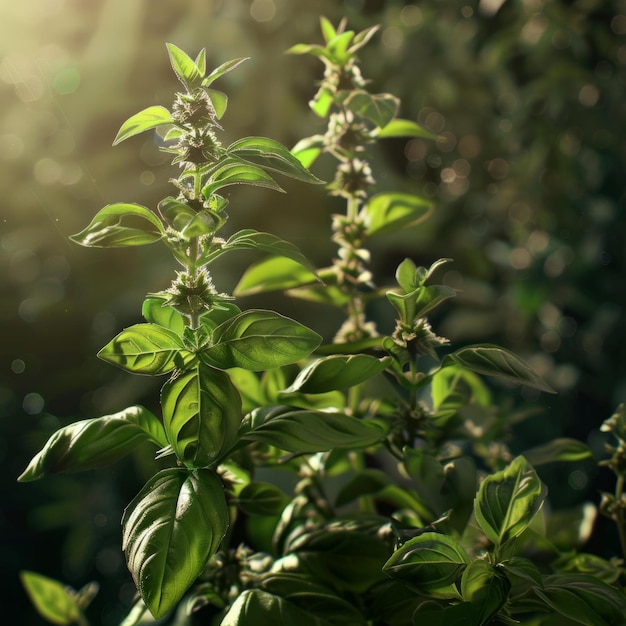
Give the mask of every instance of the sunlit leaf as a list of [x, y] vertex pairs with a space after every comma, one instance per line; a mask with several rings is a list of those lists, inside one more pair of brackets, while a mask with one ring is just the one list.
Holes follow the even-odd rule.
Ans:
[[184, 317], [171, 306], [167, 305], [165, 299], [155, 296], [149, 296], [144, 301], [142, 308], [142, 314], [147, 322], [161, 326], [173, 332], [181, 337], [186, 326]]
[[402, 119], [392, 119], [387, 125], [377, 130], [376, 135], [379, 138], [410, 137], [418, 137], [437, 140], [438, 136], [428, 131], [413, 121]]
[[236, 68], [242, 63], [249, 59], [249, 57], [242, 57], [230, 60], [222, 64], [213, 70], [202, 82], [202, 87], [207, 87], [220, 77]]
[[319, 280], [313, 272], [299, 262], [281, 256], [263, 259], [248, 268], [233, 291], [234, 295], [239, 296], [288, 289], [298, 286], [313, 283]]
[[148, 481], [141, 491], [126, 508], [122, 521], [123, 531], [123, 548], [129, 568], [142, 599], [154, 617], [162, 617], [178, 603], [206, 566], [208, 560], [216, 551], [229, 526], [229, 515], [222, 483], [216, 474], [209, 470], [190, 471], [178, 468], [160, 471]]
[[364, 214], [367, 226], [367, 232], [369, 236], [385, 234], [414, 226], [428, 216], [432, 209], [431, 203], [417, 196], [403, 193], [385, 193], [374, 194], [368, 201], [364, 208]]
[[593, 455], [589, 447], [581, 441], [569, 438], [558, 438], [546, 443], [523, 452], [523, 455], [532, 466], [536, 466], [553, 462], [570, 462], [594, 459]]
[[213, 194], [220, 189], [227, 186], [235, 184], [245, 184], [272, 189], [276, 191], [283, 191], [276, 181], [261, 168], [249, 164], [233, 163], [228, 163], [215, 171], [210, 178], [210, 182], [202, 188], [202, 193], [205, 198], [209, 198]]
[[159, 105], [155, 105], [146, 108], [132, 116], [123, 123], [114, 140], [113, 145], [116, 145], [128, 138], [163, 125], [174, 123], [174, 119], [168, 109]]
[[213, 105], [217, 119], [221, 119], [225, 113], [227, 108], [228, 102], [228, 96], [224, 93], [220, 91], [212, 89], [206, 89], [207, 94], [209, 97]]
[[196, 62], [182, 50], [173, 44], [166, 43], [168, 53], [173, 70], [179, 79], [189, 92], [200, 84], [202, 78], [202, 74]]
[[39, 614], [45, 619], [54, 624], [61, 625], [81, 624], [85, 622], [76, 600], [76, 595], [67, 586], [57, 581], [31, 571], [21, 571], [20, 576], [23, 585], [31, 601]]

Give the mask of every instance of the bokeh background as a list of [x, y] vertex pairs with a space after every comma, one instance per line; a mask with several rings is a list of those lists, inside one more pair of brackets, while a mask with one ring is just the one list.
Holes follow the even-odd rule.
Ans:
[[[231, 99], [224, 122], [227, 139], [260, 134], [290, 145], [323, 129], [306, 105], [323, 70], [317, 59], [283, 54], [295, 42], [319, 43], [319, 15], [337, 23], [344, 14], [356, 31], [380, 23], [380, 32], [360, 56], [373, 91], [394, 93], [402, 99], [402, 114], [443, 137], [440, 141], [389, 139], [372, 157], [381, 188], [420, 194], [436, 203], [433, 216], [418, 228], [376, 244], [373, 250], [377, 282], [386, 283], [405, 255], [426, 266], [440, 257], [453, 258], [442, 279], [462, 292], [436, 321], [436, 331], [458, 344], [495, 342], [526, 358], [560, 392], [555, 397], [495, 388], [503, 403], [533, 409], [509, 443], [515, 450], [559, 435], [580, 438], [601, 455], [603, 439], [598, 427], [626, 397], [626, 333], [624, 329], [626, 244], [626, 2], [622, 0], [196, 0], [23, 0], [0, 5], [0, 453], [2, 492], [0, 514], [1, 594], [21, 625], [42, 623], [29, 607], [16, 575], [19, 569], [31, 569], [79, 587], [94, 579], [103, 584], [91, 615], [102, 626], [118, 623], [134, 592], [119, 549], [121, 511], [147, 478], [150, 461], [138, 455], [106, 471], [17, 485], [16, 478], [54, 429], [75, 420], [114, 412], [132, 403], [154, 404], [160, 381], [128, 375], [97, 360], [95, 353], [124, 326], [138, 321], [143, 294], [167, 287], [174, 268], [161, 258], [159, 246], [127, 250], [87, 250], [67, 242], [105, 204], [125, 200], [151, 207], [173, 191], [166, 180], [175, 171], [147, 133], [112, 149], [111, 142], [123, 120], [150, 104], [169, 104], [178, 85], [169, 65], [164, 42], [173, 42], [193, 55], [206, 46], [210, 68], [237, 56], [251, 59], [219, 82]], [[244, 188], [230, 192], [232, 227], [265, 229], [297, 244], [316, 265], [327, 265], [334, 250], [329, 241], [329, 215], [339, 208], [322, 190], [286, 180], [284, 194]], [[600, 489], [611, 489], [610, 480], [591, 464], [553, 468], [546, 476], [555, 508], [599, 501]], [[331, 312], [275, 295], [241, 303], [273, 307], [331, 337], [339, 321]], [[215, 277], [219, 289], [229, 290], [252, 257], [229, 258]], [[598, 523], [589, 547], [608, 557], [615, 551], [610, 528]], [[329, 177], [328, 165], [320, 161], [316, 174]]]

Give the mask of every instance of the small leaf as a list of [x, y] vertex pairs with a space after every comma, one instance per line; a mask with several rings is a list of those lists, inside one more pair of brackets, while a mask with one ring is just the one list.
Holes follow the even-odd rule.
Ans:
[[350, 92], [343, 104], [350, 110], [356, 114], [370, 121], [379, 128], [383, 128], [388, 125], [397, 113], [399, 106], [399, 99], [391, 94], [371, 94], [363, 90], [355, 90]]
[[174, 332], [166, 328], [155, 324], [146, 323], [133, 325], [120, 333], [98, 352], [98, 357], [121, 368], [133, 373], [152, 375], [162, 375], [184, 365], [192, 355], [184, 349], [181, 337]]
[[151, 478], [125, 510], [122, 521], [123, 531], [123, 548], [129, 568], [141, 597], [155, 618], [162, 617], [179, 602], [192, 584], [205, 568], [208, 560], [217, 550], [229, 526], [229, 514], [222, 483], [216, 474], [209, 470], [196, 470], [192, 472], [177, 467], [160, 472]]
[[44, 447], [31, 461], [18, 480], [24, 482], [39, 479], [47, 473], [57, 473], [83, 471], [104, 466], [123, 458], [143, 442], [150, 441], [162, 447], [168, 444], [161, 424], [157, 417], [142, 406], [132, 406], [122, 411], [107, 416], [79, 421], [57, 430], [48, 440]]
[[271, 407], [256, 410], [244, 419], [240, 436], [249, 441], [258, 441], [285, 451], [298, 454], [328, 451], [335, 448], [364, 447], [377, 443], [384, 435], [383, 431], [376, 426], [344, 414], [309, 410], [294, 410], [289, 407]]
[[67, 586], [57, 581], [31, 571], [21, 571], [20, 576], [23, 585], [31, 601], [39, 614], [45, 619], [54, 624], [61, 625], [81, 624], [86, 623], [76, 600], [76, 595]]
[[232, 293], [236, 296], [241, 296], [287, 289], [320, 281], [314, 272], [308, 269], [299, 262], [285, 257], [276, 256], [259, 261], [248, 268]]
[[363, 210], [367, 225], [367, 232], [369, 236], [391, 233], [414, 226], [428, 216], [432, 209], [431, 203], [417, 196], [401, 193], [379, 193], [370, 198]]
[[385, 370], [388, 360], [380, 360], [370, 355], [332, 355], [314, 361], [301, 371], [291, 385], [285, 391], [286, 393], [298, 391], [304, 393], [323, 393], [329, 391], [346, 389], [364, 382]]
[[216, 213], [207, 209], [195, 210], [186, 204], [170, 196], [160, 201], [158, 205], [158, 210], [166, 222], [180, 235], [188, 239], [214, 233], [223, 224], [224, 220]]
[[420, 591], [439, 598], [461, 598], [454, 584], [460, 579], [464, 570], [470, 562], [469, 557], [461, 545], [449, 536], [433, 532], [426, 532], [409, 540], [397, 549], [382, 569], [390, 576], [403, 580]]
[[327, 43], [333, 39], [337, 34], [335, 27], [332, 24], [325, 16], [320, 16], [320, 26], [323, 37], [325, 42]]
[[380, 29], [380, 25], [374, 25], [356, 34], [354, 38], [353, 43], [348, 52], [354, 53], [368, 43], [375, 33]]
[[189, 467], [201, 467], [210, 465], [229, 449], [235, 440], [242, 417], [241, 399], [237, 390], [225, 372], [200, 364], [193, 369], [182, 373], [165, 384], [161, 393], [164, 426], [168, 439], [178, 458]]
[[242, 63], [249, 59], [249, 57], [243, 57], [241, 58], [236, 58], [228, 61], [222, 64], [213, 70], [202, 82], [202, 87], [207, 87], [220, 77], [236, 68]]
[[491, 345], [477, 345], [463, 348], [445, 357], [442, 363], [442, 368], [454, 363], [479, 374], [498, 377], [513, 383], [525, 385], [549, 393], [556, 393], [534, 370], [518, 357], [512, 353], [500, 347]]
[[116, 203], [107, 206], [100, 210], [84, 230], [70, 237], [74, 242], [87, 247], [120, 247], [144, 245], [158, 241], [165, 236], [165, 230], [159, 219], [149, 210], [141, 205], [125, 203]]
[[173, 124], [174, 120], [170, 112], [165, 107], [158, 105], [154, 105], [146, 108], [132, 116], [123, 123], [114, 140], [113, 145], [116, 145], [131, 137], [146, 131], [168, 124]]
[[208, 199], [213, 194], [220, 189], [227, 186], [235, 184], [245, 184], [272, 189], [278, 191], [284, 191], [273, 178], [260, 168], [249, 164], [235, 163], [228, 163], [215, 171], [211, 176], [207, 185], [203, 187], [202, 192], [203, 196]]
[[545, 444], [533, 448], [524, 452], [523, 455], [532, 466], [536, 466], [553, 462], [572, 462], [593, 459], [593, 455], [589, 447], [581, 441], [569, 438], [557, 438]]
[[479, 625], [487, 624], [507, 602], [511, 584], [504, 573], [485, 561], [481, 560], [475, 560], [469, 564], [463, 573], [461, 581], [461, 593], [464, 600], [470, 602], [473, 606]]
[[220, 91], [212, 89], [206, 89], [206, 92], [210, 99], [213, 105], [217, 119], [221, 119], [225, 113], [227, 108], [228, 102], [228, 96], [224, 93]]
[[233, 317], [215, 330], [212, 338], [213, 344], [200, 352], [199, 357], [203, 362], [221, 369], [236, 367], [258, 371], [284, 366], [296, 362], [309, 355], [321, 343], [321, 337], [313, 331], [293, 320], [270, 311], [251, 309]]
[[236, 141], [228, 147], [227, 153], [258, 167], [283, 174], [302, 181], [312, 183], [319, 183], [323, 182], [306, 169], [294, 155], [281, 143], [268, 138], [258, 137], [248, 137]]
[[475, 516], [480, 527], [488, 538], [498, 547], [520, 535], [526, 530], [544, 502], [546, 491], [536, 473], [522, 456], [518, 456], [504, 470], [488, 475], [481, 484], [475, 502]]
[[324, 135], [315, 135], [301, 140], [291, 149], [291, 153], [296, 157], [305, 168], [310, 168], [322, 151], [324, 144]]
[[405, 137], [419, 137], [428, 139], [437, 140], [439, 137], [428, 131], [416, 123], [410, 120], [400, 119], [393, 119], [385, 126], [377, 130], [376, 135], [380, 139], [384, 138]]
[[173, 70], [186, 89], [191, 92], [195, 87], [199, 86], [202, 78], [202, 74], [196, 62], [182, 50], [173, 44], [167, 42], [166, 45]]
[[336, 65], [343, 66], [350, 60], [351, 55], [349, 52], [349, 47], [353, 40], [355, 34], [354, 31], [345, 31], [336, 35], [331, 39], [327, 43], [326, 49], [328, 58]]
[[289, 501], [287, 495], [278, 487], [270, 483], [255, 482], [251, 482], [243, 488], [237, 497], [237, 503], [246, 514], [253, 516], [268, 516], [279, 515]]

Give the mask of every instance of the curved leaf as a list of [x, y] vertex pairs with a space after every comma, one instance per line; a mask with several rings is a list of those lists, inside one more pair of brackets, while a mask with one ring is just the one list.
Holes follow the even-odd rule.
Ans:
[[120, 333], [97, 353], [100, 358], [133, 373], [152, 375], [159, 375], [167, 373], [178, 367], [182, 367], [192, 355], [184, 349], [181, 337], [174, 332], [162, 326], [150, 323], [132, 325]]
[[214, 344], [201, 351], [198, 355], [203, 362], [221, 369], [236, 367], [258, 371], [279, 367], [296, 362], [310, 354], [321, 343], [321, 337], [313, 331], [293, 320], [270, 311], [252, 309], [235, 316], [215, 329], [212, 339]]
[[248, 268], [232, 293], [236, 296], [249, 295], [257, 293], [265, 293], [271, 291], [283, 290], [320, 281], [317, 275], [299, 262], [283, 256], [278, 256], [261, 260]]
[[125, 510], [122, 521], [123, 531], [123, 548], [129, 568], [141, 597], [154, 617], [160, 618], [176, 605], [206, 566], [208, 560], [216, 551], [229, 526], [229, 514], [222, 483], [216, 474], [209, 470], [197, 470], [190, 472], [184, 469], [172, 468], [160, 472], [150, 479]]
[[173, 332], [177, 335], [182, 336], [186, 325], [183, 316], [171, 306], [167, 302], [165, 299], [157, 296], [150, 296], [145, 299], [142, 308], [142, 314], [147, 322], [161, 326]]
[[178, 458], [190, 467], [200, 467], [212, 464], [230, 447], [235, 438], [242, 418], [241, 397], [228, 376], [225, 372], [200, 364], [192, 370], [182, 373], [165, 384], [161, 394], [164, 427], [169, 441]]
[[113, 145], [116, 145], [132, 136], [139, 134], [147, 130], [153, 129], [160, 126], [175, 123], [169, 110], [164, 107], [159, 105], [155, 105], [146, 108], [132, 116], [123, 123], [114, 140]]
[[350, 110], [356, 114], [370, 121], [379, 128], [383, 128], [389, 124], [396, 114], [398, 110], [400, 102], [398, 98], [390, 94], [371, 94], [364, 90], [353, 90], [345, 100], [343, 104]]
[[375, 135], [380, 138], [407, 137], [418, 137], [437, 140], [438, 136], [428, 131], [413, 121], [404, 119], [392, 119], [388, 124], [381, 128], [379, 128]]
[[133, 406], [114, 414], [76, 422], [58, 430], [50, 437], [44, 447], [31, 461], [18, 480], [22, 482], [26, 482], [38, 479], [49, 473], [77, 472], [104, 466], [122, 458], [145, 441], [151, 441], [161, 447], [167, 445], [167, 440], [162, 426], [158, 418], [142, 406]]
[[202, 77], [202, 73], [195, 61], [182, 50], [173, 44], [166, 43], [168, 53], [173, 70], [179, 79], [188, 91], [192, 91], [194, 87], [199, 86]]
[[220, 189], [227, 186], [235, 184], [246, 184], [268, 188], [278, 191], [284, 191], [276, 181], [262, 169], [253, 165], [242, 163], [228, 163], [215, 171], [210, 178], [210, 182], [202, 188], [202, 193], [205, 198], [208, 198]]
[[231, 71], [240, 65], [240, 64], [249, 59], [249, 57], [243, 57], [239, 58], [236, 58], [223, 63], [212, 71], [202, 82], [202, 87], [207, 87], [213, 82], [226, 73]]
[[21, 571], [20, 576], [23, 585], [31, 601], [39, 614], [48, 621], [61, 626], [85, 623], [75, 594], [65, 585], [60, 582], [31, 571]]
[[463, 573], [461, 581], [461, 593], [464, 600], [472, 603], [479, 625], [488, 624], [492, 618], [506, 602], [512, 585], [502, 570], [496, 568], [486, 561], [476, 560], [469, 564]]
[[74, 242], [87, 247], [123, 247], [149, 244], [161, 240], [165, 235], [165, 230], [159, 219], [148, 209], [140, 205], [129, 203], [117, 203], [108, 205], [99, 211], [87, 227], [80, 232], [69, 237]]
[[580, 461], [594, 458], [591, 450], [586, 444], [578, 440], [569, 438], [557, 438], [545, 444], [533, 448], [524, 452], [523, 455], [532, 466], [536, 466], [553, 462], [569, 462]]
[[287, 495], [277, 486], [271, 483], [257, 482], [251, 482], [245, 486], [237, 496], [237, 503], [246, 514], [253, 516], [268, 516], [279, 515], [289, 501]]
[[431, 203], [417, 196], [401, 193], [379, 193], [370, 198], [363, 210], [367, 225], [368, 236], [386, 234], [414, 226], [428, 216], [432, 209]]

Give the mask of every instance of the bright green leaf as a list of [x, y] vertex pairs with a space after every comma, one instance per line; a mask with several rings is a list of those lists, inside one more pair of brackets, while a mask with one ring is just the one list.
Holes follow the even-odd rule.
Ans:
[[31, 601], [39, 614], [45, 619], [58, 625], [84, 624], [85, 620], [77, 603], [75, 594], [67, 586], [55, 580], [30, 571], [21, 571], [20, 576], [23, 585]]
[[125, 510], [122, 521], [123, 531], [123, 547], [128, 566], [140, 595], [154, 617], [162, 617], [177, 604], [206, 566], [208, 560], [216, 551], [229, 526], [229, 514], [222, 483], [216, 474], [209, 470], [196, 470], [192, 472], [177, 467], [160, 472], [151, 478]]
[[319, 280], [315, 273], [308, 269], [299, 262], [286, 257], [276, 256], [259, 261], [248, 268], [233, 291], [234, 295], [241, 296], [287, 289], [302, 285], [313, 283]]
[[536, 466], [553, 462], [570, 462], [586, 460], [593, 460], [593, 455], [589, 447], [584, 442], [569, 438], [557, 438], [545, 444], [533, 448], [524, 452], [523, 455], [531, 465]]
[[403, 193], [385, 193], [374, 194], [368, 201], [364, 208], [364, 216], [366, 221], [368, 236], [391, 233], [414, 226], [428, 216], [432, 209], [431, 203], [417, 196]]
[[410, 120], [400, 119], [392, 119], [387, 125], [379, 129], [375, 135], [379, 138], [410, 137], [418, 137], [437, 140], [438, 136], [431, 133], [416, 123]]
[[207, 185], [203, 187], [202, 193], [205, 198], [209, 198], [213, 194], [220, 189], [227, 186], [235, 184], [245, 184], [272, 189], [276, 191], [283, 191], [279, 184], [261, 168], [249, 164], [232, 162], [224, 165], [216, 170], [211, 176]]
[[149, 296], [144, 301], [142, 308], [142, 314], [147, 322], [161, 326], [173, 332], [177, 335], [182, 336], [186, 326], [184, 317], [171, 306], [167, 304], [165, 299], [155, 296]]
[[241, 58], [236, 58], [228, 61], [222, 64], [213, 70], [202, 82], [202, 87], [207, 87], [220, 77], [236, 68], [242, 63], [249, 59], [249, 57], [243, 57]]
[[162, 447], [168, 444], [160, 420], [143, 406], [132, 406], [124, 410], [114, 414], [97, 418], [82, 420], [59, 429], [50, 437], [44, 447], [31, 461], [18, 480], [26, 482], [38, 479], [46, 474], [82, 471], [101, 467], [121, 459], [145, 441], [150, 441]]
[[149, 244], [161, 240], [165, 235], [165, 230], [159, 219], [149, 210], [141, 205], [126, 203], [116, 203], [107, 206], [100, 210], [85, 229], [69, 238], [74, 242], [87, 247], [123, 247]]
[[202, 74], [195, 61], [182, 50], [173, 44], [166, 43], [168, 53], [173, 70], [186, 89], [191, 92], [195, 87], [199, 86], [202, 78]]
[[165, 107], [158, 105], [154, 105], [146, 108], [132, 116], [123, 123], [114, 140], [113, 145], [116, 145], [125, 140], [140, 133], [156, 128], [163, 125], [175, 123], [171, 114]]
[[228, 96], [224, 93], [220, 91], [212, 89], [206, 89], [206, 92], [210, 99], [213, 105], [217, 119], [221, 119], [225, 113], [227, 108], [228, 102]]

